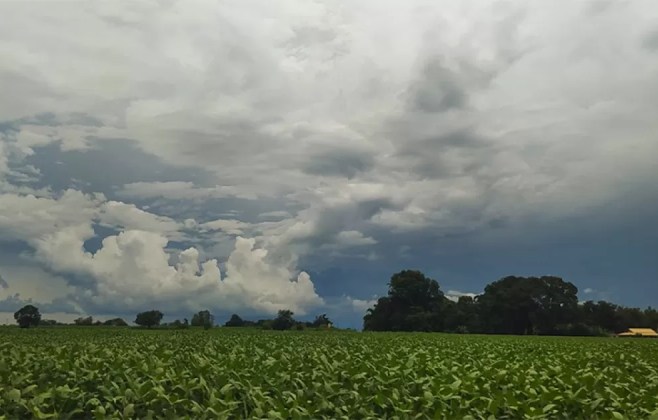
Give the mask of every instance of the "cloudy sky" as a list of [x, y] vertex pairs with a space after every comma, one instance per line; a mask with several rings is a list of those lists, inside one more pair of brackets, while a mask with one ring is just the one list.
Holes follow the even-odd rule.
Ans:
[[344, 326], [359, 326], [365, 309], [376, 296], [385, 294], [389, 275], [404, 268], [418, 268], [439, 281], [443, 290], [454, 295], [480, 292], [487, 283], [506, 275], [558, 275], [578, 285], [581, 299], [604, 299], [631, 306], [658, 306], [658, 14], [652, 1], [545, 2], [437, 1], [115, 1], [0, 1], [0, 217], [0, 323], [30, 299], [51, 317], [124, 315], [132, 320], [135, 312], [156, 307], [171, 316], [185, 316], [208, 307], [223, 321], [232, 311], [254, 319], [289, 307], [301, 318], [324, 312]]

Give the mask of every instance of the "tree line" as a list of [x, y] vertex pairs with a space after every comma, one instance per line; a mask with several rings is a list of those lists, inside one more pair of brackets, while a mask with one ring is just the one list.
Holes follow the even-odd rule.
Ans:
[[224, 325], [224, 327], [251, 327], [274, 330], [292, 330], [290, 329], [302, 330], [308, 328], [332, 328], [333, 324], [326, 314], [319, 315], [312, 321], [298, 321], [294, 319], [292, 310], [279, 310], [277, 316], [273, 319], [261, 319], [256, 322], [242, 319], [239, 315], [233, 314], [230, 318]]
[[[39, 325], [48, 326], [63, 326], [67, 325], [80, 326], [104, 326], [125, 327], [129, 325], [123, 318], [113, 318], [102, 322], [98, 320], [94, 321], [93, 316], [81, 317], [74, 320], [72, 324], [59, 322], [55, 320], [42, 319], [39, 309], [33, 305], [29, 304], [23, 307], [14, 313], [14, 319], [21, 328], [35, 327]], [[207, 310], [203, 310], [193, 315], [190, 323], [186, 318], [184, 321], [176, 320], [168, 324], [162, 324], [162, 326], [173, 327], [203, 327], [207, 329], [214, 326], [214, 316]], [[138, 326], [150, 328], [160, 326], [164, 315], [160, 310], [151, 310], [138, 313], [134, 322]]]
[[[487, 285], [482, 294], [475, 296], [461, 296], [455, 301], [448, 299], [441, 290], [438, 282], [415, 270], [405, 270], [393, 275], [388, 285], [388, 295], [378, 299], [375, 305], [367, 311], [363, 319], [363, 329], [367, 331], [422, 331], [532, 335], [606, 335], [623, 331], [633, 327], [658, 329], [658, 311], [652, 308], [643, 309], [626, 307], [603, 301], [578, 302], [578, 288], [573, 284], [555, 276], [527, 277], [508, 276]], [[252, 327], [264, 329], [283, 330], [313, 328], [329, 328], [333, 326], [326, 314], [318, 315], [313, 322], [296, 321], [293, 311], [282, 309], [274, 319], [246, 320], [234, 313], [226, 323], [224, 327]], [[200, 311], [192, 316], [191, 322], [186, 319], [161, 324], [164, 314], [157, 309], [138, 313], [134, 322], [138, 326], [149, 328], [157, 326], [181, 329], [195, 327], [212, 328], [215, 323], [214, 317], [208, 310]], [[42, 320], [38, 308], [27, 304], [13, 315], [17, 323], [24, 328], [40, 324], [57, 325], [56, 321]], [[101, 322], [89, 316], [76, 319], [73, 325], [86, 326], [98, 325], [113, 326], [128, 326], [121, 317]]]
[[[256, 321], [243, 320], [239, 315], [233, 314], [223, 326], [228, 327], [255, 327], [263, 329], [282, 330], [313, 328], [329, 328], [333, 325], [326, 314], [318, 315], [313, 322], [304, 322], [295, 320], [293, 311], [287, 310], [280, 310], [274, 319], [263, 319]], [[14, 313], [14, 318], [21, 328], [35, 327], [39, 325], [52, 326], [64, 325], [85, 326], [104, 326], [125, 327], [129, 324], [121, 318], [115, 318], [104, 321], [94, 321], [92, 316], [82, 317], [75, 319], [72, 324], [61, 323], [54, 320], [42, 320], [38, 308], [32, 305], [26, 305]], [[186, 317], [182, 320], [177, 319], [168, 323], [161, 323], [164, 315], [160, 310], [149, 310], [137, 314], [134, 323], [139, 326], [148, 328], [161, 327], [180, 329], [185, 329], [190, 327], [202, 327], [207, 330], [215, 325], [215, 317], [207, 310], [202, 310], [192, 316], [191, 323]]]
[[421, 271], [405, 270], [391, 276], [387, 296], [379, 298], [374, 307], [369, 309], [363, 319], [363, 329], [371, 331], [424, 331], [529, 335], [610, 335], [633, 327], [658, 328], [658, 311], [650, 307], [644, 310], [617, 305], [604, 301], [579, 303], [577, 295], [578, 289], [574, 284], [556, 276], [526, 277], [508, 276], [487, 285], [482, 294], [475, 296], [460, 296], [456, 302], [447, 298], [441, 290], [437, 281], [427, 277]]

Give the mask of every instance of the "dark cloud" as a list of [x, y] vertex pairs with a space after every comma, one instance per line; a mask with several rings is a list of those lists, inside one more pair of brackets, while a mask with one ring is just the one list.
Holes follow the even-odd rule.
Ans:
[[658, 29], [656, 29], [652, 31], [645, 35], [642, 41], [642, 45], [647, 49], [653, 51], [658, 51]]
[[78, 312], [72, 304], [67, 299], [63, 298], [55, 299], [51, 302], [38, 302], [30, 298], [24, 298], [18, 293], [7, 297], [4, 299], [0, 300], [0, 312], [15, 312], [26, 305], [32, 305], [37, 306], [41, 314], [58, 312], [67, 313], [76, 313]]
[[0, 289], [7, 289], [9, 286], [7, 282], [0, 273]]
[[[393, 165], [398, 168], [408, 171], [421, 179], [443, 179], [460, 176], [467, 174], [474, 175], [496, 152], [495, 142], [480, 136], [470, 129], [461, 129], [441, 134], [431, 135], [399, 142], [395, 155]], [[399, 123], [400, 127], [394, 129], [395, 136], [401, 136], [409, 122]]]
[[492, 142], [481, 137], [471, 130], [465, 129], [444, 133], [419, 139], [414, 141], [400, 142], [398, 149], [398, 155], [402, 156], [409, 155], [420, 156], [430, 154], [435, 154], [443, 152], [449, 149], [467, 149], [471, 150], [480, 149], [491, 146]]
[[77, 125], [92, 126], [100, 127], [102, 124], [99, 119], [84, 113], [77, 112], [63, 115], [63, 116], [58, 115], [53, 112], [44, 112], [42, 113], [34, 114], [11, 120], [0, 121], [0, 131], [11, 129], [12, 130], [18, 131], [22, 125], [32, 125], [39, 126], [56, 127], [73, 124]]
[[0, 121], [0, 133], [10, 133], [14, 134], [19, 132], [22, 125], [51, 126], [58, 126], [61, 124], [57, 117], [54, 113], [49, 112], [45, 113], [42, 113], [16, 119]]
[[[90, 8], [29, 8], [22, 13], [6, 2], [13, 18], [0, 27], [0, 38], [7, 39], [8, 65], [0, 65], [0, 77], [7, 91], [0, 103], [6, 119], [35, 114], [1, 123], [0, 179], [10, 192], [15, 185], [97, 192], [180, 222], [192, 217], [201, 223], [218, 219], [237, 219], [247, 233], [272, 246], [267, 255], [310, 269], [321, 295], [365, 298], [384, 293], [390, 274], [404, 268], [419, 268], [438, 279], [445, 290], [479, 292], [485, 284], [507, 274], [558, 274], [632, 304], [648, 304], [656, 292], [656, 247], [655, 126], [654, 81], [658, 35], [648, 7], [640, 2], [604, 2], [562, 5], [500, 1], [489, 7], [446, 4], [421, 8], [401, 2], [385, 13], [365, 6], [343, 8], [309, 2], [289, 8], [254, 7], [248, 1], [226, 9], [220, 4], [130, 10], [122, 7], [107, 13]], [[169, 248], [197, 247], [204, 258], [207, 247], [223, 257], [227, 248], [221, 231], [205, 231], [190, 221], [170, 238]], [[93, 313], [114, 312], [112, 302], [97, 305], [83, 292], [95, 290], [94, 278], [68, 277], [77, 294], [69, 298]], [[115, 227], [94, 227], [96, 236], [84, 242], [85, 251], [97, 252], [103, 239], [118, 232]], [[53, 16], [59, 12], [70, 17], [76, 30], [63, 33]], [[162, 188], [160, 195], [144, 192], [165, 181], [179, 181], [180, 190]], [[20, 252], [33, 255], [32, 244], [46, 236], [34, 234]], [[333, 246], [344, 231], [343, 241], [365, 246], [340, 249]], [[19, 146], [17, 134], [24, 125], [32, 126]], [[125, 184], [149, 182], [129, 195]], [[2, 243], [0, 251], [19, 252], [15, 243]], [[148, 20], [173, 22], [170, 29], [148, 24]], [[140, 31], [116, 31], [117, 24], [139, 27]], [[20, 211], [6, 206], [5, 222]], [[281, 220], [264, 223], [264, 214], [277, 215]], [[159, 303], [156, 295], [134, 305]], [[137, 42], [137, 32], [154, 43]], [[634, 63], [632, 71], [614, 63]], [[632, 22], [636, 31], [619, 30]], [[33, 65], [38, 57], [48, 68]]]
[[57, 143], [35, 148], [35, 153], [25, 159], [25, 164], [32, 165], [41, 171], [41, 179], [32, 186], [37, 188], [49, 187], [57, 191], [73, 187], [85, 192], [101, 192], [112, 198], [114, 188], [126, 184], [136, 182], [167, 181], [188, 181], [202, 184], [208, 180], [210, 174], [202, 169], [167, 164], [158, 158], [139, 149], [134, 142], [123, 139], [105, 139], [94, 142], [94, 147], [83, 150], [62, 151]]
[[[236, 218], [245, 222], [254, 222], [262, 221], [260, 214], [282, 210], [293, 215], [304, 207], [299, 204], [289, 202], [280, 197], [272, 198], [264, 197], [257, 200], [253, 200], [233, 197], [188, 199], [183, 200], [164, 197], [150, 198], [142, 198], [138, 197], [130, 197], [130, 202], [141, 208], [147, 209], [151, 212], [178, 220], [191, 218], [201, 223], [223, 218]], [[120, 194], [117, 199], [126, 200]], [[112, 197], [113, 193], [108, 195]]]
[[92, 127], [101, 127], [104, 125], [101, 120], [93, 116], [83, 113], [79, 112], [75, 112], [68, 115], [63, 123], [65, 125], [78, 125]]
[[327, 176], [340, 176], [348, 178], [353, 178], [358, 174], [366, 171], [373, 167], [374, 163], [374, 159], [372, 155], [368, 153], [360, 153], [357, 151], [346, 150], [340, 150], [328, 151], [321, 153], [312, 155], [305, 160], [302, 170], [309, 174]]
[[17, 293], [9, 296], [4, 299], [0, 300], [0, 312], [14, 312], [27, 304], [33, 304], [33, 301], [30, 299], [24, 300], [19, 296], [21, 295]]
[[431, 113], [436, 113], [445, 112], [450, 110], [463, 108], [467, 105], [468, 99], [468, 95], [461, 84], [457, 76], [450, 70], [445, 67], [437, 60], [433, 60], [428, 63], [422, 72], [420, 79], [413, 84], [410, 89], [412, 108], [421, 111]]

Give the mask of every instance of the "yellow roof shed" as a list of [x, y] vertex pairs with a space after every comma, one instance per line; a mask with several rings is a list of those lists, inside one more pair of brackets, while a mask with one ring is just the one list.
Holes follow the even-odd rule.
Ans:
[[654, 330], [649, 328], [629, 328], [629, 330], [625, 332], [619, 333], [618, 336], [631, 336], [652, 337], [658, 337], [658, 333]]

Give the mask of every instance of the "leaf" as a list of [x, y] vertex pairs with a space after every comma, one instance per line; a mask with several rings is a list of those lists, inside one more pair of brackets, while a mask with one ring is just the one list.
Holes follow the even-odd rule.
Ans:
[[228, 393], [233, 387], [234, 386], [230, 383], [225, 384], [220, 390], [220, 394], [224, 395], [228, 394]]
[[37, 388], [37, 384], [33, 384], [26, 387], [22, 390], [22, 394], [25, 395], [29, 395]]
[[545, 413], [548, 413], [552, 411], [556, 406], [555, 404], [547, 404], [547, 405], [543, 407], [542, 411]]
[[450, 387], [452, 390], [456, 390], [461, 386], [462, 382], [462, 381], [458, 379], [452, 383], [451, 383]]
[[21, 391], [18, 389], [13, 389], [9, 390], [6, 394], [6, 398], [10, 401], [15, 402], [17, 402], [21, 400]]

